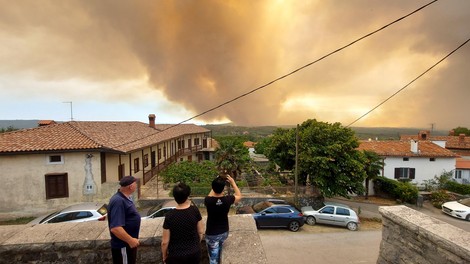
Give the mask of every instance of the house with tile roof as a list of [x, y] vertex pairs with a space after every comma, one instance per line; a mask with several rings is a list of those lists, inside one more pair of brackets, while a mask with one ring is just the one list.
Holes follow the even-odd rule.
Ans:
[[400, 138], [403, 140], [418, 140], [423, 141], [425, 140], [430, 141], [453, 152], [461, 157], [456, 161], [455, 168], [453, 175], [454, 180], [460, 183], [470, 183], [470, 172], [468, 164], [470, 164], [470, 137], [463, 134], [455, 135], [453, 130], [450, 131], [448, 136], [435, 136], [431, 135], [431, 132], [427, 130], [428, 131], [421, 131], [416, 135], [402, 135]]
[[423, 185], [425, 180], [430, 180], [444, 172], [454, 171], [456, 160], [459, 156], [453, 152], [430, 141], [401, 140], [399, 141], [361, 141], [358, 149], [372, 151], [378, 154], [383, 160], [385, 165], [381, 175], [390, 179], [403, 180], [410, 180], [412, 184]]
[[126, 175], [131, 175], [139, 179], [139, 185], [143, 185], [169, 164], [180, 161], [199, 161], [211, 159], [212, 146], [211, 131], [193, 124], [170, 125], [166, 124], [155, 124], [155, 115], [150, 114], [149, 123], [135, 122], [73, 121], [61, 123], [52, 122], [48, 125], [42, 125], [35, 128], [25, 129], [0, 134], [0, 178], [5, 188], [0, 194], [0, 213], [20, 209], [33, 212], [61, 207], [65, 205], [87, 201], [107, 201], [117, 191], [119, 179]]

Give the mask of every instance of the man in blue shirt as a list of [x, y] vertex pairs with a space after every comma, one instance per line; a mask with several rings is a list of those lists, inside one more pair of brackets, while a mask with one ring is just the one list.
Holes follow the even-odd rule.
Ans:
[[119, 181], [120, 187], [116, 194], [112, 196], [108, 205], [108, 225], [110, 230], [111, 240], [111, 249], [114, 264], [122, 264], [127, 263], [132, 264], [136, 263], [137, 255], [137, 248], [140, 244], [138, 239], [139, 235], [141, 221], [141, 217], [131, 199], [131, 195], [136, 191], [137, 187], [136, 179], [132, 176], [125, 176]]

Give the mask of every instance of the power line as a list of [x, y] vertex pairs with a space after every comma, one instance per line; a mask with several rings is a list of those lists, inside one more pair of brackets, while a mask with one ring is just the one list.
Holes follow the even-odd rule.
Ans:
[[341, 51], [366, 38], [371, 36], [376, 33], [377, 33], [394, 24], [418, 12], [439, 0], [434, 0], [422, 6], [408, 14], [401, 17], [389, 23], [384, 26], [365, 35], [323, 56], [318, 59], [296, 69], [269, 82], [265, 84], [247, 92], [240, 95], [232, 99], [220, 104], [205, 111], [192, 117], [178, 123], [165, 129], [166, 130], [174, 127], [206, 114], [221, 107], [226, 105], [246, 96], [264, 88], [272, 84], [304, 69], [332, 55]]
[[403, 87], [390, 96], [386, 99], [370, 110], [366, 113], [361, 116], [345, 127], [350, 127], [350, 126], [369, 114], [370, 113], [382, 105], [396, 95], [405, 89], [414, 82], [420, 78], [431, 70], [439, 64], [450, 56], [455, 52], [466, 44], [470, 41], [470, 38], [464, 42], [444, 57], [430, 67]]

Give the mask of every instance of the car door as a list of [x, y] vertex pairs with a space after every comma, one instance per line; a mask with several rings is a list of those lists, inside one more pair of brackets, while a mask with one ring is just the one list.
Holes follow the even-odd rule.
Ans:
[[256, 214], [255, 218], [257, 221], [258, 226], [263, 227], [271, 227], [276, 226], [276, 220], [277, 214], [274, 208], [270, 207], [266, 209], [265, 209], [259, 213]]
[[334, 216], [335, 209], [334, 206], [326, 206], [319, 210], [318, 215], [316, 215], [316, 221], [319, 223], [330, 224], [334, 224], [335, 221]]
[[335, 220], [335, 225], [344, 226], [350, 221], [350, 213], [349, 209], [341, 207], [336, 207], [336, 210], [334, 218]]
[[276, 210], [277, 214], [277, 215], [273, 221], [276, 227], [284, 227], [288, 225], [291, 222], [293, 214], [291, 210], [289, 208], [280, 206], [282, 207], [275, 207], [274, 209]]

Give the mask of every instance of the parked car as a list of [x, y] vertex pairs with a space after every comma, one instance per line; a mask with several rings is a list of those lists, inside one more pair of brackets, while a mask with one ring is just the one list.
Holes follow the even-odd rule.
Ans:
[[442, 204], [442, 211], [447, 214], [454, 217], [467, 220], [468, 221], [470, 221], [470, 198], [467, 198], [456, 201], [447, 202]]
[[251, 206], [253, 207], [246, 206], [238, 209], [236, 213], [239, 214], [252, 214], [256, 224], [257, 228], [287, 228], [291, 231], [295, 232], [299, 230], [304, 224], [304, 219], [302, 213], [292, 205], [281, 203], [276, 204], [271, 201], [264, 201]]
[[63, 209], [47, 215], [41, 216], [29, 222], [30, 225], [43, 224], [57, 223], [64, 222], [77, 222], [98, 221], [102, 221], [106, 220], [107, 214], [107, 204], [103, 203], [98, 203], [88, 202], [70, 206]]
[[[176, 201], [172, 200], [168, 200], [153, 207], [148, 210], [147, 214], [148, 215], [141, 218], [144, 219], [150, 219], [154, 218], [163, 217], [170, 211], [176, 208], [177, 204]], [[192, 206], [196, 206], [196, 205], [192, 200], [191, 203]]]
[[306, 222], [310, 225], [314, 225], [317, 223], [348, 227], [347, 228], [352, 231], [356, 231], [358, 229], [360, 222], [356, 212], [346, 205], [333, 203], [326, 203], [323, 207], [318, 210], [314, 210], [311, 206], [302, 207], [301, 210], [305, 218]]

